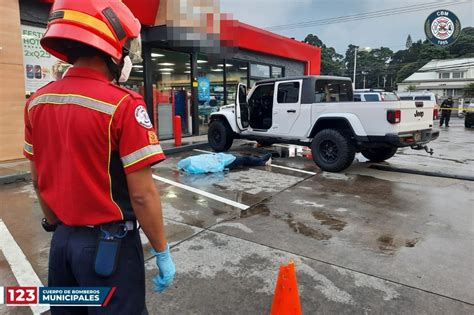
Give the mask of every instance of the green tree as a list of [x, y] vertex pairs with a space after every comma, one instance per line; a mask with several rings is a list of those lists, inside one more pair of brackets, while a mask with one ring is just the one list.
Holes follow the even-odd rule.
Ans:
[[415, 91], [416, 89], [416, 85], [410, 85], [407, 87], [407, 91]]
[[396, 73], [396, 82], [401, 82], [410, 76], [414, 73], [419, 69], [420, 69], [422, 65], [419, 65], [421, 64], [417, 62], [414, 62], [403, 65]]
[[343, 75], [345, 70], [343, 60], [343, 56], [337, 53], [333, 47], [327, 47], [317, 36], [313, 34], [308, 34], [304, 40], [304, 42], [311, 45], [316, 46], [321, 48], [321, 74], [330, 75]]
[[358, 49], [357, 53], [356, 88], [361, 88], [364, 86], [363, 81], [365, 77], [365, 88], [378, 88], [383, 87], [384, 77], [387, 78], [388, 74], [388, 64], [393, 54], [393, 51], [386, 47], [382, 47], [370, 50], [359, 49], [356, 45], [349, 45], [345, 55], [346, 74], [353, 73], [354, 65], [354, 60], [355, 50]]
[[465, 27], [462, 31], [460, 36], [456, 42], [450, 46], [440, 46], [434, 45], [427, 40], [423, 41], [420, 40], [415, 43], [408, 49], [398, 51], [394, 54], [390, 63], [390, 72], [396, 73], [396, 82], [401, 82], [419, 69], [428, 62], [434, 59], [440, 59], [463, 58], [474, 57], [474, 27]]
[[467, 27], [463, 29], [459, 38], [454, 44], [449, 47], [450, 54], [456, 57], [464, 57], [462, 58], [474, 57], [474, 27]]
[[463, 90], [464, 90], [464, 97], [474, 97], [474, 83], [470, 83], [466, 85]]

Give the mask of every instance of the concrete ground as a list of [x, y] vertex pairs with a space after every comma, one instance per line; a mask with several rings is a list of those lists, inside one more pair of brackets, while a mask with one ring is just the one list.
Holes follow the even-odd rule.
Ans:
[[[157, 186], [161, 193], [168, 238], [173, 246], [172, 253], [177, 269], [175, 281], [170, 289], [161, 294], [152, 292], [151, 279], [157, 271], [153, 258], [147, 261], [147, 303], [150, 314], [269, 314], [279, 266], [295, 260], [303, 314], [364, 314], [371, 313], [416, 314], [474, 314], [474, 213], [474, 181], [376, 170], [361, 155], [347, 171], [337, 174], [321, 172], [310, 159], [299, 157], [273, 158], [273, 166], [240, 169], [213, 175], [186, 175], [176, 170], [176, 164], [181, 158], [203, 152], [191, 151], [173, 155], [154, 169]], [[31, 183], [26, 182], [0, 186], [0, 217], [29, 262], [40, 281], [47, 285], [47, 265], [50, 235], [42, 231], [39, 223], [42, 216]], [[474, 176], [473, 131], [464, 129], [461, 120], [454, 119], [449, 130], [442, 129], [440, 138], [431, 144], [436, 153], [432, 156], [416, 151], [402, 150], [384, 165], [391, 167], [438, 173], [442, 175], [458, 174]], [[259, 154], [270, 151], [286, 157], [289, 151], [283, 147], [258, 148], [252, 143], [236, 142], [231, 151], [240, 154]], [[0, 250], [0, 286], [16, 286], [18, 281], [10, 262]], [[0, 313], [17, 314], [32, 314], [29, 308], [0, 306]], [[145, 256], [150, 258], [148, 241], [143, 237]]]

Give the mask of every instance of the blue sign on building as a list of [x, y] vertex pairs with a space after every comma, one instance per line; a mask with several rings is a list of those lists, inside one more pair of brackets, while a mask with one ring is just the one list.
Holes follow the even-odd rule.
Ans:
[[210, 80], [206, 77], [199, 77], [197, 78], [198, 84], [198, 98], [199, 102], [209, 102], [210, 98]]

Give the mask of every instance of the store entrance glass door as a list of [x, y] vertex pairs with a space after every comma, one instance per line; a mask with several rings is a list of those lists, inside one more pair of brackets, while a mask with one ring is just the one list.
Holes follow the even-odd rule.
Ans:
[[151, 55], [153, 64], [153, 72], [152, 76], [153, 84], [153, 104], [155, 124], [159, 138], [163, 140], [173, 138], [173, 118], [176, 114], [181, 117], [181, 128], [183, 135], [189, 135], [192, 129], [191, 106], [192, 102], [191, 93], [191, 75], [190, 54], [181, 52], [159, 49], [152, 49]]

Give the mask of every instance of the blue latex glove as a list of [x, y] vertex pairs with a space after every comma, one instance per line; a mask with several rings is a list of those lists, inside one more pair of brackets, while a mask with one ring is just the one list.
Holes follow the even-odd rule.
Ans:
[[176, 270], [175, 266], [173, 262], [170, 253], [169, 246], [167, 243], [167, 247], [166, 251], [158, 252], [152, 248], [151, 253], [152, 255], [156, 256], [156, 263], [159, 270], [159, 274], [152, 279], [155, 286], [154, 291], [159, 293], [165, 290], [172, 283]]

